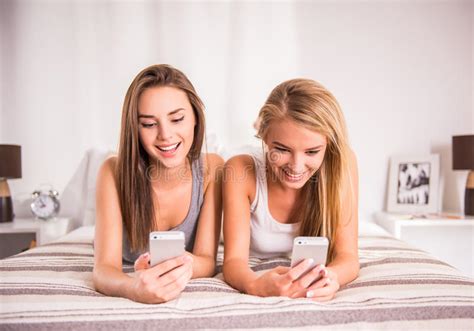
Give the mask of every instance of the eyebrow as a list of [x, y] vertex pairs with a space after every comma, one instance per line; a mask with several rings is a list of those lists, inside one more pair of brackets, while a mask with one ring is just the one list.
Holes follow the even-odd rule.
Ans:
[[[279, 145], [279, 146], [287, 149], [291, 149], [291, 148], [277, 141], [273, 141], [271, 142], [275, 145]], [[323, 147], [323, 145], [320, 145], [318, 146], [306, 149], [306, 151], [315, 150]]]
[[[181, 111], [186, 110], [183, 108], [179, 108], [177, 109], [176, 109], [172, 111], [167, 114], [169, 116], [173, 115]], [[140, 114], [139, 113], [138, 118], [154, 118], [152, 119], [157, 118], [153, 115], [150, 115]]]

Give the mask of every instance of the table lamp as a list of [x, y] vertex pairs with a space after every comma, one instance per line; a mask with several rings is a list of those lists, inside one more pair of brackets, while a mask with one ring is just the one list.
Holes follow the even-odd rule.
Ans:
[[8, 184], [7, 179], [21, 178], [21, 146], [15, 145], [0, 145], [0, 222], [12, 222], [14, 217], [12, 200]]
[[466, 185], [464, 203], [464, 211], [465, 215], [474, 215], [474, 145], [474, 135], [464, 135], [460, 136], [452, 136], [453, 160], [453, 170], [470, 170], [467, 178]]

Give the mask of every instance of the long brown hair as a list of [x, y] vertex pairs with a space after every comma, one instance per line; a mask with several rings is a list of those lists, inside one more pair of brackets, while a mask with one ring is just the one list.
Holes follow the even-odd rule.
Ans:
[[348, 174], [348, 156], [349, 150], [346, 126], [343, 114], [337, 101], [333, 95], [319, 83], [308, 79], [293, 79], [282, 83], [273, 90], [261, 109], [256, 123], [256, 127], [258, 131], [257, 136], [264, 140], [268, 132], [269, 127], [273, 121], [287, 118], [306, 128], [324, 135], [327, 140], [327, 145], [324, 159], [319, 169], [303, 186], [301, 205], [295, 206], [291, 214], [293, 219], [301, 222], [300, 235], [307, 236], [326, 236], [330, 242], [328, 258], [329, 263], [334, 257], [334, 240], [341, 216], [343, 183]]
[[150, 181], [147, 175], [151, 164], [147, 153], [139, 141], [138, 102], [141, 95], [147, 88], [163, 86], [175, 87], [185, 92], [192, 106], [196, 121], [194, 132], [193, 142], [187, 157], [191, 162], [199, 158], [203, 144], [205, 128], [204, 112], [204, 106], [191, 83], [183, 73], [169, 65], [161, 64], [147, 67], [138, 74], [132, 82], [125, 96], [122, 112], [121, 131], [116, 174], [117, 185], [124, 228], [128, 235], [131, 251], [138, 251], [146, 249], [148, 234], [154, 230], [155, 208], [152, 198], [152, 190]]

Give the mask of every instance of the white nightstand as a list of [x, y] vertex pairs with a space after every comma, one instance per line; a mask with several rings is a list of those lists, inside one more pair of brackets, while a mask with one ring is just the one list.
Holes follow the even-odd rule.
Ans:
[[380, 212], [375, 215], [376, 223], [380, 225], [395, 237], [429, 253], [441, 260], [455, 267], [467, 275], [474, 277], [474, 267], [473, 263], [474, 253], [474, 217], [463, 217], [462, 219], [442, 218], [411, 218], [407, 215], [403, 215]]
[[0, 258], [2, 258], [16, 254], [24, 250], [29, 248], [32, 240], [35, 240], [37, 246], [45, 244], [55, 240], [64, 235], [69, 231], [70, 222], [70, 218], [55, 218], [45, 221], [32, 218], [15, 218], [13, 222], [4, 223], [0, 223]]

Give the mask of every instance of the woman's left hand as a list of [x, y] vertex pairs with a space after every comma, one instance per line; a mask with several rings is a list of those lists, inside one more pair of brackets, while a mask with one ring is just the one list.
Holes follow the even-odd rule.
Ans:
[[315, 301], [327, 301], [333, 299], [340, 286], [337, 274], [329, 268], [327, 266], [323, 271], [323, 277], [316, 282], [314, 284], [307, 288], [306, 295], [307, 298], [310, 298]]

